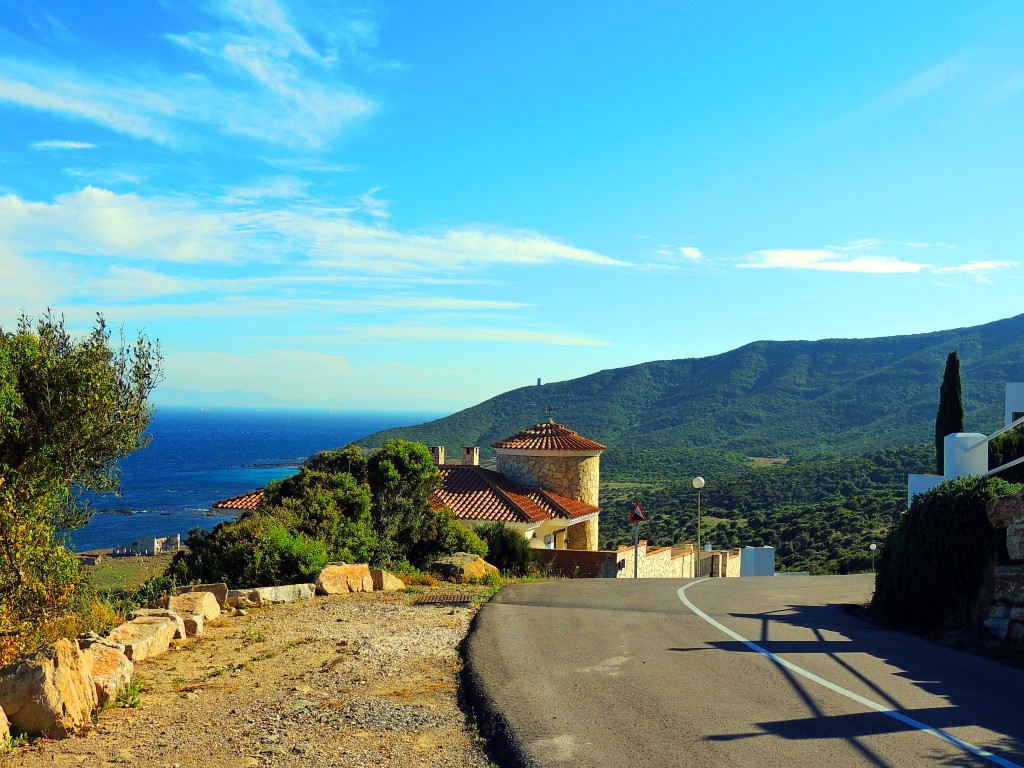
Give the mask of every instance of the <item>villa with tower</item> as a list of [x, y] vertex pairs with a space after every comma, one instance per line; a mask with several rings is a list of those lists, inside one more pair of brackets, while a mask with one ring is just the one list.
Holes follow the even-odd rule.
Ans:
[[444, 446], [435, 446], [430, 449], [441, 475], [442, 485], [430, 500], [436, 507], [447, 506], [461, 522], [470, 525], [499, 520], [521, 532], [535, 549], [598, 550], [600, 455], [607, 447], [550, 420], [493, 443], [496, 454], [496, 471], [479, 467], [479, 447], [465, 447], [461, 464], [446, 464]]

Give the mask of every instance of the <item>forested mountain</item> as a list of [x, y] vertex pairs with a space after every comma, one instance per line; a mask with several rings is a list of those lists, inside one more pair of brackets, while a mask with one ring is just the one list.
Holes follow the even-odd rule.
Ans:
[[[866, 339], [833, 339], [817, 341], [758, 341], [729, 352], [705, 358], [658, 361], [603, 371], [568, 381], [516, 389], [442, 419], [417, 426], [383, 431], [359, 442], [370, 448], [393, 436], [446, 447], [450, 455], [461, 456], [461, 445], [481, 445], [484, 461], [491, 455], [490, 443], [544, 419], [546, 408], [555, 408], [555, 420], [610, 447], [602, 462], [603, 479], [636, 480], [676, 477], [696, 469], [719, 476], [743, 467], [746, 457], [849, 456], [931, 440], [944, 361], [949, 351], [958, 350], [962, 363], [967, 430], [989, 432], [1002, 424], [1004, 382], [1024, 381], [1024, 315], [983, 325], [923, 334]], [[721, 470], [707, 470], [709, 460]]]

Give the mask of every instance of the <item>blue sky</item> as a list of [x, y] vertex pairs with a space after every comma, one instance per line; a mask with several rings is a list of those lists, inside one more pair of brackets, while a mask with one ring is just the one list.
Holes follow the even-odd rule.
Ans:
[[84, 330], [97, 310], [111, 323], [161, 339], [165, 356], [165, 391], [245, 389], [308, 404], [363, 408], [454, 410], [537, 380], [554, 381], [649, 360], [713, 355], [755, 340], [883, 336], [973, 325], [1020, 314], [1024, 201], [1024, 7], [1021, 3], [620, 2], [275, 2], [271, 0], [118, 3], [0, 1], [0, 325], [52, 307]]

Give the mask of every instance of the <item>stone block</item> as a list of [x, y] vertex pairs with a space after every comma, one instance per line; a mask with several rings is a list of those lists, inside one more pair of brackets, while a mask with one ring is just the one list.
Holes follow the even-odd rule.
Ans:
[[187, 628], [184, 618], [176, 612], [166, 609], [144, 609], [140, 608], [133, 611], [127, 616], [129, 620], [146, 617], [163, 617], [169, 619], [174, 622], [176, 627], [173, 639], [185, 639], [187, 636]]
[[107, 638], [112, 641], [124, 645], [126, 656], [136, 664], [151, 656], [155, 656], [166, 652], [178, 629], [178, 623], [163, 616], [145, 616], [130, 621], [115, 628]]
[[62, 639], [36, 650], [32, 655], [19, 658], [0, 671], [0, 706], [15, 729], [31, 735], [40, 734], [62, 738], [72, 734], [90, 721], [91, 712], [96, 708], [98, 701], [91, 675], [92, 658], [81, 651], [76, 643]]
[[7, 751], [7, 746], [10, 736], [10, 729], [9, 722], [3, 709], [0, 707], [0, 753]]
[[1024, 636], [1024, 624], [1015, 621], [1010, 623], [1009, 627], [1008, 636], [1011, 640], [1020, 641]]
[[1008, 619], [994, 619], [990, 618], [984, 621], [984, 625], [991, 633], [1000, 638], [1006, 638], [1008, 633], [1010, 622]]
[[167, 607], [171, 610], [182, 615], [198, 615], [207, 621], [220, 617], [222, 604], [213, 592], [207, 591], [196, 591], [170, 596], [167, 600]]
[[374, 590], [383, 591], [398, 591], [405, 589], [405, 583], [400, 579], [388, 571], [380, 569], [370, 569], [370, 573], [373, 583]]
[[1016, 561], [1024, 561], [1024, 523], [1014, 522], [1007, 526], [1007, 548], [1009, 559]]
[[332, 563], [324, 567], [318, 575], [316, 581], [316, 594], [327, 595], [355, 592], [373, 591], [374, 586], [369, 567], [365, 564]]
[[995, 568], [994, 577], [994, 590], [993, 597], [996, 602], [1014, 605], [1024, 605], [1024, 566], [1000, 566]]
[[989, 520], [996, 529], [1006, 528], [1012, 523], [1024, 523], [1024, 492], [1012, 495], [996, 498], [989, 501], [987, 505], [986, 510]]
[[499, 571], [497, 567], [487, 562], [477, 555], [463, 552], [459, 552], [439, 559], [431, 568], [443, 578], [454, 581], [482, 580], [491, 574], [497, 575]]
[[993, 605], [990, 611], [989, 618], [996, 619], [1004, 619], [1010, 617], [1010, 610], [1009, 606], [996, 604], [998, 605]]
[[1024, 621], [1024, 607], [1016, 606], [1011, 608], [1009, 614], [1009, 618], [1015, 621]]
[[192, 592], [212, 592], [219, 606], [226, 605], [229, 589], [225, 583], [207, 583], [174, 587], [171, 592], [172, 597]]
[[134, 670], [134, 664], [124, 653], [112, 646], [94, 642], [86, 652], [92, 656], [92, 680], [95, 687], [99, 705], [103, 706], [116, 697], [118, 690], [130, 683]]
[[296, 584], [229, 591], [227, 601], [229, 605], [239, 608], [254, 607], [298, 601], [312, 598], [316, 591], [316, 584]]

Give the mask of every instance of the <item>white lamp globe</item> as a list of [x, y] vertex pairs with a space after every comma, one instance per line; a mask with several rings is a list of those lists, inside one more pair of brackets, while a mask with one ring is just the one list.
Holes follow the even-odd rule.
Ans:
[[705, 482], [704, 477], [698, 476], [693, 478], [692, 484], [695, 489], [701, 489], [705, 486]]

